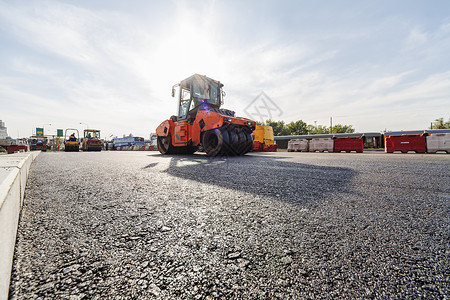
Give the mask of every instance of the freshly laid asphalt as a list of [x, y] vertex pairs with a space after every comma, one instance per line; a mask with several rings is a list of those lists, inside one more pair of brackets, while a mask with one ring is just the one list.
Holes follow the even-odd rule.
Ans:
[[450, 296], [449, 267], [450, 155], [362, 153], [259, 153], [236, 157], [209, 158], [201, 154], [173, 156], [163, 156], [156, 152], [113, 152], [81, 153], [42, 153], [32, 166], [25, 193], [25, 200], [19, 224], [9, 298], [105, 299], [195, 299], [234, 298], [257, 299], [356, 298], [412, 298], [445, 299]]

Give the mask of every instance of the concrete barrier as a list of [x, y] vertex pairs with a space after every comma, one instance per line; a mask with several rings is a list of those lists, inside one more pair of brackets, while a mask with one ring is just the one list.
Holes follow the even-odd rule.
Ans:
[[309, 150], [309, 141], [306, 139], [293, 139], [288, 142], [288, 151], [290, 152], [297, 151], [304, 152], [308, 152]]
[[10, 278], [17, 231], [20, 211], [23, 205], [24, 193], [27, 179], [32, 161], [36, 158], [40, 151], [38, 152], [27, 152], [0, 156], [0, 299], [7, 299], [9, 290]]
[[115, 150], [120, 151], [149, 151], [158, 150], [152, 145], [147, 145], [145, 146], [117, 146]]
[[329, 152], [333, 152], [334, 147], [334, 143], [333, 139], [329, 138], [313, 138], [309, 143], [309, 151], [311, 152], [315, 152], [317, 151], [322, 152], [326, 151]]
[[417, 153], [426, 153], [426, 137], [422, 135], [418, 134], [404, 134], [400, 135], [393, 135], [385, 137], [385, 153], [392, 153], [396, 151], [399, 151], [403, 153], [406, 153], [410, 151], [413, 151]]
[[439, 133], [435, 134], [432, 134], [428, 136], [426, 136], [427, 152], [430, 153], [435, 153], [439, 151], [442, 151], [447, 153], [450, 154], [450, 133]]

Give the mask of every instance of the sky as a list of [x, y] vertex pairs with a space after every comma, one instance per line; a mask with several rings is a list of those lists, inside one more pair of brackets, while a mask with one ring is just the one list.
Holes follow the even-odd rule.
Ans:
[[307, 123], [320, 125], [339, 124], [351, 125], [359, 132], [378, 132], [386, 130], [426, 130], [436, 118], [450, 119], [450, 0], [349, 1], [286, 1], [193, 0], [189, 1], [137, 1], [91, 0], [87, 1], [47, 0], [8, 1], [0, 0], [0, 119], [5, 122], [11, 137], [30, 137], [37, 127], [45, 127], [45, 134], [56, 134], [57, 129], [76, 128], [81, 131], [87, 127], [101, 130], [103, 139], [131, 134], [148, 138], [160, 123], [176, 113], [176, 99], [171, 97], [171, 86], [196, 73], [222, 81], [226, 94], [223, 107], [235, 111], [237, 116], [248, 117], [258, 121], [270, 118], [287, 122], [302, 120]]

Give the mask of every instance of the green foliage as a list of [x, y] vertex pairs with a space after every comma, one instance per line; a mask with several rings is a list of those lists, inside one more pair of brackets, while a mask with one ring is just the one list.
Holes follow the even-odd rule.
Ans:
[[315, 134], [329, 134], [329, 127], [321, 125], [316, 126], [312, 125], [309, 125], [307, 126], [308, 134], [312, 135]]
[[355, 132], [355, 129], [352, 128], [352, 125], [346, 125], [336, 124], [332, 129], [332, 133], [351, 133]]
[[274, 136], [276, 136], [289, 135], [289, 131], [286, 126], [284, 121], [277, 121], [267, 120], [265, 123], [265, 125], [271, 126], [273, 128]]
[[429, 129], [450, 129], [450, 119], [446, 122], [444, 122], [444, 118], [437, 118], [432, 124], [432, 128]]
[[307, 126], [307, 124], [301, 120], [299, 120], [295, 122], [293, 121], [286, 125], [288, 132], [289, 130], [289, 135], [304, 135], [308, 133]]
[[[317, 126], [305, 123], [301, 120], [291, 122], [287, 124], [283, 121], [267, 120], [265, 123], [257, 122], [257, 125], [267, 125], [272, 127], [274, 132], [274, 136], [289, 135], [302, 135], [325, 134], [330, 134], [330, 127], [322, 125], [317, 125]], [[350, 125], [346, 125], [336, 124], [332, 129], [332, 133], [352, 133], [356, 130]]]

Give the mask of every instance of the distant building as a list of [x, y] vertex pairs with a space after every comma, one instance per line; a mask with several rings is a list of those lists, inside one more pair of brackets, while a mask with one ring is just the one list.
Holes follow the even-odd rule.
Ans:
[[1, 119], [0, 122], [0, 139], [5, 139], [9, 138], [7, 132], [7, 127], [6, 129], [5, 124]]
[[8, 146], [12, 145], [14, 142], [15, 141], [10, 138], [7, 133], [7, 128], [5, 127], [5, 123], [0, 120], [0, 147], [6, 148]]

